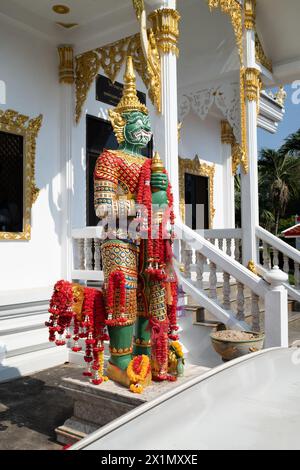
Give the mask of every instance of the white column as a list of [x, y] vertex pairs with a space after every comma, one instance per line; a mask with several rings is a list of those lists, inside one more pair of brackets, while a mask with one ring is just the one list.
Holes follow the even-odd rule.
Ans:
[[[156, 37], [161, 55], [161, 70], [162, 114], [158, 115], [155, 123], [154, 130], [155, 148], [159, 153], [169, 174], [170, 180], [172, 184], [174, 197], [174, 208], [177, 214], [179, 214], [178, 155], [178, 122], [177, 99], [177, 54], [178, 26], [179, 16], [176, 10], [176, 0], [167, 0], [159, 2], [161, 7], [150, 15]], [[157, 0], [154, 6], [159, 6]]]
[[60, 59], [60, 158], [61, 170], [60, 174], [61, 178], [61, 246], [62, 254], [61, 259], [62, 267], [61, 265], [62, 278], [70, 281], [73, 261], [72, 256], [72, 236], [71, 238], [72, 224], [71, 218], [72, 210], [73, 183], [72, 146], [73, 105], [73, 85], [74, 81], [73, 66], [73, 50], [71, 46], [62, 46], [58, 48]]
[[260, 73], [256, 66], [255, 41], [255, 25], [256, 15], [255, 6], [256, 4], [254, 0], [245, 0], [245, 28], [246, 26], [245, 39], [246, 46], [245, 53], [245, 60], [246, 64], [245, 81], [246, 117], [247, 127], [248, 157], [248, 163], [249, 167], [247, 175], [242, 169], [241, 178], [241, 207], [242, 219], [243, 241], [242, 249], [243, 253], [243, 263], [246, 267], [250, 261], [257, 263], [257, 246], [255, 230], [259, 223], [258, 177], [257, 161], [258, 159], [257, 136], [257, 108], [260, 95]]
[[223, 175], [223, 191], [224, 223], [224, 228], [235, 228], [235, 207], [234, 178], [232, 170], [232, 146], [234, 143], [234, 137], [232, 129], [228, 121], [221, 121], [221, 131], [222, 153]]
[[270, 284], [270, 290], [267, 294], [265, 300], [265, 333], [266, 337], [265, 344], [265, 348], [276, 347], [288, 347], [289, 343], [288, 338], [288, 296], [286, 288], [282, 284], [288, 280], [288, 276], [277, 267], [279, 266], [276, 266], [264, 276], [265, 280]]

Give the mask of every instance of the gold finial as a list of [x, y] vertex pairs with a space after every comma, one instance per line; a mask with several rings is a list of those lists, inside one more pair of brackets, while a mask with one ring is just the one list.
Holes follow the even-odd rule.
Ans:
[[158, 152], [155, 152], [153, 159], [152, 158], [151, 171], [153, 173], [162, 173], [164, 169], [164, 166], [162, 161], [160, 157]]
[[125, 75], [124, 76], [124, 86], [123, 95], [119, 103], [115, 109], [115, 113], [116, 112], [120, 114], [127, 112], [134, 111], [139, 111], [145, 114], [148, 114], [148, 111], [145, 105], [141, 103], [137, 95], [136, 84], [136, 79], [133, 64], [133, 60], [131, 56], [128, 56], [127, 58]]

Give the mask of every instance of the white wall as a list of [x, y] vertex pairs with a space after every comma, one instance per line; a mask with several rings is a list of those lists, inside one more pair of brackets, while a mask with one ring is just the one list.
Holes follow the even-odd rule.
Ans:
[[32, 239], [28, 241], [0, 241], [0, 294], [10, 290], [40, 288], [52, 285], [60, 276], [61, 271], [60, 250], [60, 212], [59, 187], [60, 183], [59, 172], [59, 104], [58, 61], [56, 48], [40, 38], [18, 28], [11, 23], [6, 24], [4, 19], [0, 18], [0, 79], [6, 83], [6, 105], [1, 104], [1, 110], [10, 108], [31, 117], [36, 117], [41, 113], [44, 117], [43, 124], [37, 142], [36, 165], [36, 182], [41, 191], [32, 211]]
[[222, 195], [224, 190], [223, 177], [222, 155], [221, 132], [220, 119], [212, 116], [208, 115], [205, 120], [201, 120], [192, 110], [185, 119], [180, 133], [179, 152], [180, 157], [185, 158], [194, 159], [196, 153], [204, 163], [211, 164], [215, 164], [214, 191], [214, 206], [216, 210], [212, 228], [224, 228], [224, 214], [223, 199]]

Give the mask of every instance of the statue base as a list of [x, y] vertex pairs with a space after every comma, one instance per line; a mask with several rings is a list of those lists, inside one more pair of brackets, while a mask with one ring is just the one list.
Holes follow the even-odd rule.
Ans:
[[189, 380], [206, 372], [208, 369], [204, 367], [188, 365], [185, 369], [185, 376], [178, 378], [177, 382], [153, 382], [145, 389], [141, 395], [132, 393], [131, 391], [117, 383], [110, 380], [98, 386], [92, 384], [88, 382], [69, 378], [64, 379], [61, 387], [65, 392], [67, 396], [74, 400], [73, 416], [67, 420], [64, 424], [56, 429], [57, 441], [64, 445], [73, 444], [105, 425], [117, 418], [125, 414], [138, 406], [157, 397], [179, 385]]

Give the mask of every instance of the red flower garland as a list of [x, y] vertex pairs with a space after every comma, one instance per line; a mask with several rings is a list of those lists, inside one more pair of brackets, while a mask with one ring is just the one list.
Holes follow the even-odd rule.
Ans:
[[[73, 297], [72, 288], [72, 284], [66, 281], [61, 280], [56, 283], [54, 287], [54, 291], [49, 306], [50, 320], [44, 324], [49, 328], [49, 341], [55, 342], [57, 346], [61, 346], [67, 343], [63, 337], [65, 332], [69, 327], [71, 323], [73, 315], [72, 310]], [[56, 334], [60, 335], [59, 339], [56, 338]]]
[[[127, 319], [125, 316], [126, 310], [126, 281], [124, 273], [120, 271], [112, 271], [109, 277], [107, 291], [106, 296], [108, 317], [106, 321], [106, 325], [111, 326], [116, 326], [121, 324], [126, 323]], [[115, 297], [116, 289], [119, 289], [119, 298], [120, 316], [117, 318], [113, 318], [114, 314], [114, 301]]]

